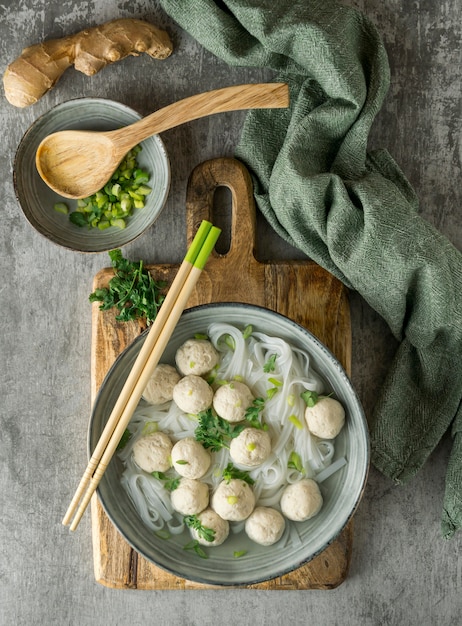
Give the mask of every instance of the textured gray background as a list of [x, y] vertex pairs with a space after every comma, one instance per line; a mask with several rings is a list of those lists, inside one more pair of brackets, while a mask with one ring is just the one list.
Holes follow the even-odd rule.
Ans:
[[[167, 625], [250, 624], [435, 625], [455, 626], [462, 623], [462, 535], [446, 543], [440, 537], [440, 518], [449, 440], [443, 441], [411, 485], [397, 488], [372, 468], [364, 498], [355, 519], [354, 552], [348, 579], [334, 591], [272, 592], [237, 590], [170, 592], [113, 591], [94, 583], [89, 515], [85, 516], [77, 532], [72, 535], [59, 523], [83, 470], [86, 456], [86, 431], [90, 409], [90, 310], [88, 299], [94, 274], [109, 263], [106, 255], [78, 255], [48, 243], [25, 222], [14, 197], [12, 167], [16, 147], [29, 124], [55, 104], [78, 96], [103, 96], [124, 102], [144, 114], [196, 91], [265, 78], [263, 71], [229, 69], [176, 27], [154, 1], [64, 0], [4, 0], [0, 5], [0, 55], [2, 72], [24, 47], [46, 37], [58, 37], [119, 16], [145, 17], [168, 29], [175, 42], [175, 54], [163, 63], [144, 58], [125, 60], [90, 79], [69, 69], [56, 88], [31, 108], [15, 110], [0, 93], [1, 178], [0, 289], [1, 410], [0, 421], [0, 624], [83, 624], [155, 624]], [[385, 40], [392, 71], [392, 87], [371, 135], [371, 147], [388, 147], [418, 192], [423, 216], [441, 230], [458, 248], [462, 248], [461, 175], [461, 0], [357, 0], [355, 4], [376, 23]], [[185, 251], [184, 196], [187, 177], [196, 164], [208, 158], [233, 154], [243, 115], [225, 114], [170, 131], [163, 136], [172, 160], [172, 191], [165, 210], [152, 230], [124, 250], [127, 255], [151, 262], [179, 262]], [[396, 346], [385, 325], [356, 294], [351, 294], [353, 325], [353, 380], [369, 416], [376, 394]], [[259, 257], [300, 257], [260, 224]]]

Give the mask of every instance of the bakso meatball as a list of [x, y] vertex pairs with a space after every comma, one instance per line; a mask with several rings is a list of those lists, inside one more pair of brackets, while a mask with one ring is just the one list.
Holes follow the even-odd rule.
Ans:
[[200, 536], [197, 530], [191, 527], [191, 536], [199, 542], [200, 544], [208, 546], [217, 546], [222, 544], [227, 538], [229, 534], [229, 525], [228, 521], [223, 519], [211, 508], [207, 508], [198, 514], [197, 516], [201, 524], [204, 528], [211, 529], [214, 533], [214, 537], [213, 541], [208, 541], [204, 537]]
[[271, 440], [269, 434], [263, 430], [250, 427], [244, 429], [238, 436], [231, 440], [230, 447], [230, 455], [233, 461], [239, 464], [252, 467], [259, 465], [268, 458], [271, 452]]
[[274, 508], [260, 506], [255, 508], [251, 514], [247, 519], [245, 523], [245, 529], [246, 533], [251, 540], [259, 544], [266, 546], [272, 545], [281, 539], [285, 526], [285, 520], [282, 514]]
[[191, 374], [201, 376], [205, 374], [215, 367], [219, 360], [219, 354], [211, 342], [205, 339], [188, 339], [177, 351], [175, 357], [176, 363], [179, 370], [185, 376]]
[[333, 439], [340, 433], [345, 421], [345, 412], [343, 407], [340, 402], [330, 397], [320, 397], [314, 406], [305, 408], [305, 418], [308, 428], [313, 435], [323, 439]]
[[144, 390], [143, 397], [149, 404], [158, 405], [172, 400], [173, 396], [173, 389], [177, 382], [180, 380], [181, 376], [174, 367], [168, 364], [159, 364], [155, 369]]
[[178, 441], [173, 447], [171, 453], [172, 466], [174, 467], [178, 474], [185, 477], [195, 479], [201, 478], [206, 473], [210, 466], [211, 462], [211, 455], [202, 445], [192, 437], [187, 437]]
[[201, 377], [194, 375], [188, 375], [181, 379], [175, 386], [173, 390], [173, 399], [179, 408], [186, 413], [196, 414], [207, 409], [212, 405], [213, 391], [209, 384]]
[[240, 381], [233, 381], [218, 388], [213, 397], [213, 406], [218, 415], [229, 422], [238, 422], [244, 419], [247, 408], [252, 405], [254, 397], [248, 386]]
[[280, 503], [282, 512], [287, 518], [293, 521], [305, 521], [315, 516], [320, 510], [323, 503], [323, 499], [317, 483], [311, 479], [303, 479], [295, 483], [288, 485], [283, 492]]
[[228, 482], [223, 480], [212, 495], [211, 506], [220, 517], [226, 520], [233, 521], [241, 521], [246, 519], [254, 509], [255, 505], [255, 497], [252, 489], [245, 480], [237, 479], [232, 479]]
[[209, 505], [209, 490], [208, 485], [200, 481], [183, 477], [180, 480], [178, 487], [171, 492], [171, 503], [174, 509], [183, 515], [192, 515], [197, 514], [204, 510]]
[[171, 453], [173, 444], [168, 435], [160, 431], [140, 437], [133, 445], [133, 458], [136, 464], [143, 470], [149, 473], [156, 471], [163, 472], [167, 470], [171, 465]]

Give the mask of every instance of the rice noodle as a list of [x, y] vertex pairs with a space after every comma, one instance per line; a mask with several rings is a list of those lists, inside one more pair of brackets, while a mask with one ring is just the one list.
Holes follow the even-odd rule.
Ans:
[[[233, 464], [240, 469], [246, 469], [255, 482], [253, 486], [257, 505], [278, 508], [281, 494], [285, 486], [304, 477], [313, 478], [321, 482], [345, 465], [346, 458], [334, 460], [335, 449], [333, 441], [319, 439], [310, 434], [304, 419], [305, 403], [300, 395], [304, 390], [326, 393], [323, 382], [311, 365], [310, 355], [280, 338], [256, 332], [245, 338], [241, 329], [227, 323], [212, 323], [208, 329], [208, 336], [220, 355], [220, 361], [214, 371], [215, 381], [240, 379], [250, 387], [255, 397], [265, 398], [265, 403], [261, 415], [262, 422], [266, 424], [272, 441], [272, 451], [270, 457], [255, 469]], [[119, 455], [125, 466], [121, 482], [144, 523], [155, 532], [166, 530], [172, 534], [180, 534], [185, 528], [182, 516], [174, 511], [171, 505], [169, 492], [165, 489], [164, 482], [140, 470], [132, 460], [132, 448], [137, 439], [145, 434], [158, 430], [167, 433], [174, 443], [185, 437], [193, 437], [198, 424], [196, 416], [184, 414], [173, 402], [153, 407], [142, 400], [136, 410], [129, 426], [132, 437]], [[212, 492], [222, 479], [222, 471], [231, 460], [228, 449], [224, 448], [214, 454], [211, 467], [201, 481], [207, 483]], [[291, 527], [285, 539], [293, 544], [301, 541], [296, 529]], [[263, 367], [274, 354], [274, 370], [268, 373]], [[302, 466], [294, 469], [290, 462], [294, 453]], [[178, 475], [171, 468], [165, 475], [172, 478]], [[231, 524], [234, 533], [244, 525]], [[232, 337], [232, 342], [224, 340]]]

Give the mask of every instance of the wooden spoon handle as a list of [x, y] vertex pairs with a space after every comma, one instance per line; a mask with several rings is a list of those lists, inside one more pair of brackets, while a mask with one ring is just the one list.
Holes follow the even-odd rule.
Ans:
[[167, 106], [151, 114], [129, 126], [108, 133], [124, 154], [138, 143], [151, 136], [173, 128], [187, 122], [213, 114], [231, 111], [256, 108], [286, 108], [289, 104], [289, 96], [288, 85], [284, 83], [262, 83], [258, 84], [247, 84], [228, 87], [198, 94], [181, 100]]

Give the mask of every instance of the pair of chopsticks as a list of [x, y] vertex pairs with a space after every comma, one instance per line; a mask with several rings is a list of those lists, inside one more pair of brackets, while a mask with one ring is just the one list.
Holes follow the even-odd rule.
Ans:
[[150, 378], [161, 357], [196, 284], [221, 232], [219, 228], [204, 220], [200, 226], [145, 340], [106, 424], [63, 520], [63, 525], [70, 525], [70, 530], [75, 530], [113, 455], [126, 429]]

